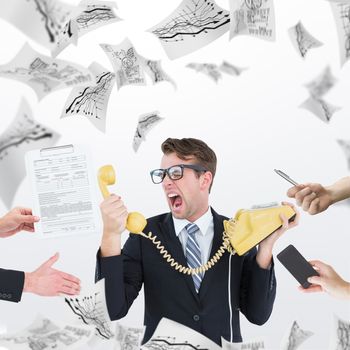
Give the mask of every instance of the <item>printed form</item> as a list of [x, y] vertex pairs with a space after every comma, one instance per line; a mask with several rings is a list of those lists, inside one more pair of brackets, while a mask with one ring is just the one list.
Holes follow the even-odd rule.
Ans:
[[91, 160], [88, 150], [81, 146], [66, 145], [66, 146], [55, 147], [32, 151], [26, 154], [26, 158], [27, 172], [31, 181], [34, 198], [33, 212], [40, 217], [40, 221], [36, 225], [36, 231], [44, 237], [51, 237], [65, 235], [86, 234], [96, 232], [97, 228], [98, 212], [96, 202], [96, 180], [91, 168]]

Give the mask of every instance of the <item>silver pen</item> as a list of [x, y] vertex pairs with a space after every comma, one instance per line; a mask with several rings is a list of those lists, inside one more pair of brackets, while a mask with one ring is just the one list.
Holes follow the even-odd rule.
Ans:
[[273, 170], [280, 176], [290, 183], [295, 186], [300, 185], [297, 182], [292, 179], [286, 174], [283, 171], [276, 169]]

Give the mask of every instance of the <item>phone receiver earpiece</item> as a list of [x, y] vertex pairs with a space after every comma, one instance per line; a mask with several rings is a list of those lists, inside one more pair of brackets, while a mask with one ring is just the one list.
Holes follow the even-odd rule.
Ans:
[[105, 165], [100, 168], [98, 172], [98, 181], [100, 189], [104, 199], [106, 199], [110, 194], [108, 190], [107, 186], [115, 184], [116, 180], [116, 177], [114, 169], [112, 165]]
[[[105, 165], [100, 168], [98, 172], [98, 181], [100, 189], [104, 199], [106, 199], [110, 194], [109, 190], [108, 190], [107, 186], [112, 185], [116, 183], [116, 177], [114, 169], [112, 165]], [[147, 220], [145, 218], [141, 213], [135, 212], [131, 212], [128, 216], [126, 224], [126, 228], [129, 232], [138, 234], [143, 232], [144, 229], [147, 224]]]

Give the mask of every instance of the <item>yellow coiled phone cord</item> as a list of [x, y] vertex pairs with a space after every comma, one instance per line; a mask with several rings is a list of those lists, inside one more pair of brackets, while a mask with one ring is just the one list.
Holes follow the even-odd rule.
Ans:
[[230, 244], [230, 240], [228, 236], [224, 230], [223, 235], [223, 242], [217, 251], [206, 264], [201, 265], [201, 266], [194, 269], [187, 266], [184, 266], [175, 261], [174, 259], [168, 252], [162, 244], [160, 240], [157, 241], [157, 236], [154, 236], [150, 231], [147, 236], [145, 233], [141, 232], [139, 234], [148, 239], [152, 241], [152, 242], [156, 247], [159, 251], [163, 258], [173, 267], [178, 271], [184, 274], [191, 275], [202, 273], [208, 270], [216, 264], [220, 259], [226, 251], [227, 251], [233, 255], [236, 253]]
[[[128, 216], [126, 224], [127, 230], [133, 233], [142, 235], [144, 237], [151, 240], [165, 260], [178, 271], [184, 274], [191, 275], [203, 273], [215, 265], [226, 251], [230, 252], [233, 256], [236, 253], [230, 244], [230, 240], [228, 235], [224, 230], [223, 235], [223, 242], [218, 250], [206, 264], [194, 269], [182, 265], [175, 261], [173, 257], [168, 252], [158, 239], [157, 242], [157, 236], [154, 236], [150, 231], [147, 235], [141, 231], [146, 227], [147, 222], [143, 215], [137, 212], [131, 212]], [[98, 170], [98, 182], [104, 198], [106, 198], [110, 195], [107, 186], [115, 183], [116, 179], [114, 169], [112, 165], [105, 165]], [[229, 222], [234, 228], [235, 222], [232, 218]]]

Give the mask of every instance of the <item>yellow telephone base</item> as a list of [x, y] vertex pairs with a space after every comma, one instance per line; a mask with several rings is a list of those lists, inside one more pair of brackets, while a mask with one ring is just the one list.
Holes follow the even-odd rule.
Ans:
[[230, 242], [237, 254], [241, 256], [257, 245], [263, 240], [282, 226], [282, 221], [280, 218], [280, 214], [284, 214], [290, 222], [293, 220], [296, 214], [290, 206], [283, 205], [269, 208], [263, 208], [246, 210], [242, 209], [237, 212], [235, 218], [232, 220], [224, 220], [224, 229], [226, 233], [230, 238]]

